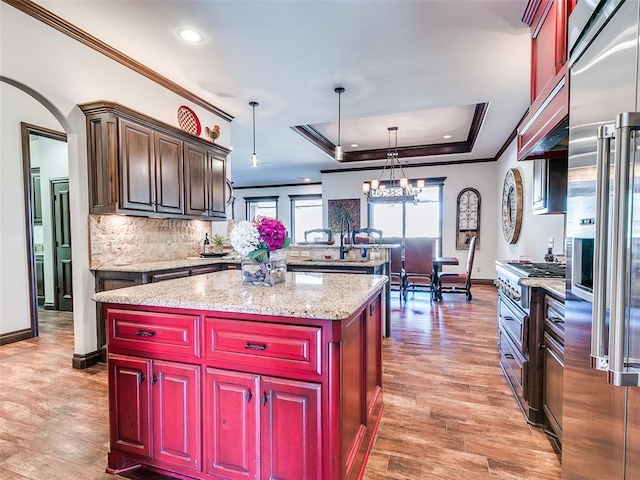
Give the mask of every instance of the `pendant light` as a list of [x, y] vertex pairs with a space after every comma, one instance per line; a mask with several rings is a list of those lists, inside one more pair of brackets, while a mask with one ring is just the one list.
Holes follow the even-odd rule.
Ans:
[[345, 88], [341, 87], [335, 87], [334, 92], [338, 94], [339, 98], [338, 109], [338, 140], [337, 144], [335, 148], [335, 158], [338, 162], [343, 160], [343, 151], [341, 145], [340, 137], [341, 117], [341, 94], [345, 92]]
[[[378, 179], [373, 179], [368, 182], [363, 182], [362, 187], [362, 191], [366, 195], [368, 203], [379, 203], [392, 204], [414, 202], [418, 202], [418, 193], [421, 192], [425, 185], [424, 179], [417, 180], [416, 189], [411, 185], [399, 161], [398, 144], [398, 127], [388, 127], [389, 143], [386, 162]], [[393, 148], [391, 141], [392, 131], [395, 136], [395, 145]], [[386, 173], [389, 179], [383, 180]]]
[[252, 107], [253, 111], [253, 153], [251, 156], [251, 166], [253, 167], [257, 167], [258, 165], [258, 158], [256, 153], [255, 142], [255, 107], [259, 106], [259, 103], [255, 101], [248, 102], [250, 103], [248, 104]]

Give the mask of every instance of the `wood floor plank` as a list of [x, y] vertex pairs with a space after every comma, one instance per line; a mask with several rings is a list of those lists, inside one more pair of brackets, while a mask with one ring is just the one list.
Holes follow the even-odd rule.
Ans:
[[[430, 304], [426, 293], [415, 293], [402, 303], [392, 295], [392, 336], [383, 339], [383, 395], [385, 407], [364, 475], [364, 480], [497, 480], [560, 479], [560, 459], [543, 432], [527, 424], [499, 367], [496, 320], [496, 289], [490, 286], [474, 286], [474, 299], [469, 303], [460, 295], [445, 295], [444, 301]], [[3, 375], [0, 393], [0, 480], [108, 480], [122, 478], [104, 473], [108, 448], [107, 374], [105, 364], [79, 371], [71, 368], [73, 349], [73, 316], [63, 312], [40, 311], [40, 338], [0, 346]], [[159, 480], [167, 477], [140, 471], [126, 476], [131, 479]]]

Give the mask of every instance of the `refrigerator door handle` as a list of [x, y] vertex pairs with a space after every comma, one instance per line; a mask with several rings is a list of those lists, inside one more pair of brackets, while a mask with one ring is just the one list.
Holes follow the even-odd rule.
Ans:
[[604, 371], [608, 370], [609, 359], [605, 349], [606, 335], [606, 294], [607, 266], [608, 260], [607, 256], [608, 242], [610, 164], [611, 139], [614, 133], [615, 125], [610, 124], [598, 127], [596, 162], [596, 208], [593, 271], [593, 300], [591, 338], [591, 349], [590, 362], [592, 368]]
[[609, 367], [607, 377], [609, 383], [618, 386], [640, 386], [640, 371], [628, 366], [626, 361], [627, 307], [629, 268], [627, 262], [627, 251], [629, 247], [629, 206], [631, 198], [629, 190], [629, 178], [631, 162], [631, 131], [640, 129], [640, 113], [630, 112], [619, 114], [616, 119], [616, 128], [615, 135], [616, 141], [614, 173], [614, 197], [612, 231], [612, 266], [611, 299], [609, 345]]

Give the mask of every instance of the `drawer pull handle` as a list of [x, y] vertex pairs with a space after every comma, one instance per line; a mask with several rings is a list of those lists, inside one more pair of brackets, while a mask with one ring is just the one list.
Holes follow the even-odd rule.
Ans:
[[503, 319], [506, 321], [515, 321], [513, 317], [508, 316], [504, 316]]
[[155, 331], [150, 331], [141, 330], [136, 333], [137, 336], [148, 337], [152, 337], [156, 335], [156, 333]]
[[247, 343], [244, 348], [246, 349], [253, 350], [258, 350], [262, 351], [266, 350], [267, 346], [267, 344], [259, 344]]
[[510, 360], [514, 359], [514, 358], [513, 354], [509, 353], [505, 353], [505, 358], [510, 359]]
[[547, 317], [547, 320], [553, 324], [564, 323], [564, 319], [555, 317]]
[[262, 400], [263, 406], [266, 406], [268, 400], [268, 396], [266, 392], [267, 391], [263, 392]]
[[251, 399], [252, 399], [253, 395], [250, 390], [249, 390], [246, 395], [246, 399], [247, 403], [250, 403]]

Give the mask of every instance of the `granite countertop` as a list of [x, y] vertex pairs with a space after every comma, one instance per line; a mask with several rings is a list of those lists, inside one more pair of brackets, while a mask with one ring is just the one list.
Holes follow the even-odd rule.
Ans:
[[376, 267], [387, 263], [387, 261], [380, 259], [362, 261], [364, 260], [342, 260], [338, 258], [317, 260], [318, 259], [309, 259], [293, 258], [289, 257], [286, 264], [289, 264], [299, 266], [309, 265], [310, 266], [343, 267], [347, 266], [352, 267]]
[[559, 278], [524, 277], [520, 281], [521, 284], [526, 286], [533, 287], [542, 288], [559, 297], [565, 300], [565, 294], [566, 284], [565, 279]]
[[[239, 263], [241, 259], [231, 256], [202, 258], [200, 257], [190, 257], [183, 259], [179, 259], [159, 261], [131, 263], [127, 262], [120, 263], [114, 262], [108, 262], [92, 270], [97, 271], [128, 272], [132, 273], [147, 272], [184, 268], [221, 263]], [[299, 266], [307, 265], [312, 266], [341, 267], [339, 266], [358, 267], [377, 267], [387, 262], [381, 259], [364, 261], [360, 260], [353, 260], [327, 259], [317, 260], [294, 258], [287, 259], [288, 264]]]
[[93, 269], [95, 271], [141, 272], [165, 270], [197, 266], [221, 263], [237, 263], [241, 260], [235, 258], [215, 257], [201, 258], [203, 257], [189, 257], [184, 259], [180, 259], [146, 262], [139, 262], [135, 263], [129, 262], [107, 262]]
[[271, 287], [251, 286], [243, 286], [240, 272], [233, 270], [224, 271], [107, 291], [94, 294], [93, 301], [107, 303], [215, 311], [336, 320], [347, 318], [355, 312], [387, 282], [387, 277], [379, 275], [358, 275], [338, 273], [286, 272], [286, 282]]
[[[339, 248], [340, 246], [339, 241], [331, 244], [323, 243], [303, 243], [291, 244], [289, 248], [294, 247], [298, 249], [322, 249]], [[359, 248], [363, 247], [368, 248], [376, 247], [381, 248], [393, 248], [401, 246], [401, 244], [380, 244], [371, 243], [367, 244], [347, 244], [344, 246], [351, 246], [354, 248]]]

